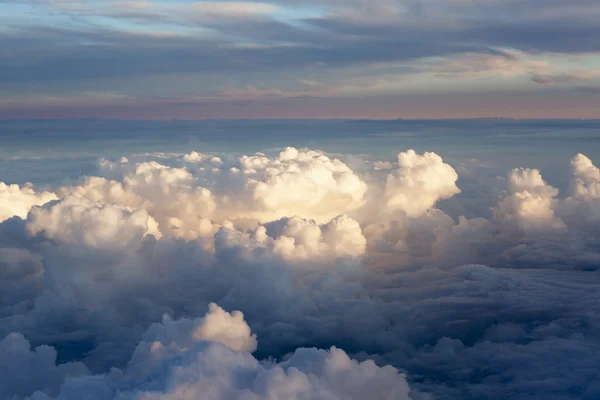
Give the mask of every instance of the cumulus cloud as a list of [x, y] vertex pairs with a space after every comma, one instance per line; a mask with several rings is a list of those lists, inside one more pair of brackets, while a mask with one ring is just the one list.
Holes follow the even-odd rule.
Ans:
[[22, 188], [15, 184], [10, 185], [0, 182], [0, 222], [12, 217], [15, 216], [22, 218], [26, 217], [28, 212], [33, 206], [45, 204], [49, 201], [56, 199], [56, 197], [53, 193], [45, 192], [36, 193], [32, 185], [26, 185]]
[[140, 379], [156, 368], [159, 363], [166, 359], [185, 352], [197, 342], [202, 341], [216, 341], [234, 350], [242, 352], [254, 352], [257, 347], [256, 335], [251, 334], [250, 328], [244, 320], [242, 312], [236, 311], [230, 314], [212, 302], [209, 306], [209, 311], [205, 317], [194, 320], [185, 319], [174, 321], [168, 316], [164, 316], [162, 322], [151, 325], [143, 336], [141, 341], [137, 346], [127, 366], [127, 376], [131, 379]]
[[257, 236], [266, 239], [266, 235], [271, 231], [274, 237], [273, 248], [274, 252], [287, 258], [312, 259], [323, 257], [359, 257], [365, 253], [366, 240], [357, 221], [345, 215], [333, 219], [325, 225], [320, 226], [313, 222], [296, 217], [281, 220], [268, 224], [265, 228], [261, 227], [256, 233]]
[[332, 159], [321, 153], [313, 151], [299, 151], [293, 148], [286, 148], [275, 160], [262, 155], [250, 156], [243, 156], [240, 160], [241, 171], [245, 176], [245, 189], [249, 191], [254, 201], [261, 221], [270, 220], [285, 217], [297, 216], [313, 219], [319, 222], [325, 222], [338, 215], [354, 210], [360, 206], [367, 189], [366, 184], [357, 177], [349, 167], [337, 159]]
[[573, 180], [573, 196], [577, 198], [592, 198], [590, 199], [600, 198], [600, 169], [594, 166], [591, 160], [582, 154], [578, 154], [571, 160], [571, 166], [574, 179]]
[[263, 223], [296, 216], [324, 223], [339, 215], [351, 212], [362, 205], [367, 186], [345, 163], [315, 151], [303, 151], [288, 147], [274, 158], [261, 154], [223, 160], [219, 157], [193, 152], [180, 157], [180, 166], [168, 166], [155, 161], [137, 163], [124, 159], [117, 162], [101, 161], [100, 168], [103, 177], [89, 177], [79, 186], [61, 188], [60, 194], [76, 193], [93, 201], [122, 204], [132, 208], [146, 209], [157, 222], [162, 232], [189, 240], [201, 237], [211, 237], [225, 221], [243, 220]]
[[[288, 148], [273, 156], [192, 153], [141, 155], [99, 163], [97, 176], [83, 177], [79, 182], [40, 193], [29, 187], [9, 189], [12, 207], [0, 225], [0, 339], [0, 399], [72, 399], [91, 394], [97, 399], [236, 398], [380, 399], [467, 398], [524, 398], [540, 393], [549, 398], [594, 398], [598, 392], [598, 310], [597, 270], [600, 263], [596, 230], [600, 174], [591, 160], [580, 154], [571, 161], [570, 188], [562, 194], [534, 169], [514, 169], [501, 181], [465, 166], [456, 170], [435, 153], [402, 152], [385, 168], [358, 158], [333, 157], [322, 152]], [[493, 212], [488, 215], [455, 216], [445, 208], [450, 201], [457, 211], [472, 207], [475, 187], [490, 191], [476, 199]]]
[[95, 399], [168, 399], [179, 398], [228, 399], [233, 398], [256, 399], [287, 399], [292, 398], [315, 399], [410, 399], [410, 389], [404, 376], [391, 366], [379, 367], [372, 360], [359, 362], [350, 358], [345, 352], [334, 347], [327, 351], [310, 348], [297, 349], [283, 361], [278, 363], [270, 360], [259, 361], [250, 354], [256, 349], [256, 339], [240, 312], [228, 313], [213, 303], [207, 315], [196, 320], [172, 320], [166, 316], [161, 323], [152, 325], [144, 335], [124, 371], [114, 370], [108, 375], [91, 376], [81, 363], [54, 364], [56, 351], [48, 346], [37, 348], [35, 353], [30, 352], [28, 342], [19, 334], [10, 334], [0, 344], [0, 352], [10, 352], [18, 358], [15, 372], [40, 375], [47, 382], [28, 387], [17, 381], [10, 382], [12, 386], [5, 386], [5, 396], [20, 396], [32, 394], [31, 399], [75, 399], [85, 393], [87, 397]]
[[58, 201], [50, 202], [43, 206], [33, 209], [28, 216], [27, 223], [27, 230], [32, 235], [43, 234], [46, 238], [57, 239], [68, 242], [81, 243], [91, 247], [116, 247], [129, 246], [133, 242], [139, 242], [145, 235], [153, 235], [159, 239], [161, 235], [156, 222], [145, 210], [130, 210], [122, 206], [108, 204], [94, 203], [84, 198], [77, 196], [68, 196]]
[[413, 217], [420, 215], [432, 207], [440, 200], [449, 198], [456, 194], [460, 193], [460, 189], [455, 185], [458, 178], [456, 171], [449, 165], [444, 163], [441, 157], [434, 153], [429, 152], [419, 155], [414, 150], [398, 153], [398, 169], [388, 176], [385, 188], [386, 205], [390, 211], [401, 210], [406, 212], [408, 216]]
[[524, 169], [514, 169], [510, 174], [508, 178], [508, 183], [510, 195], [501, 201], [496, 210], [496, 217], [507, 223], [512, 223], [518, 228], [527, 231], [537, 230], [560, 229], [564, 227], [563, 222], [554, 215], [555, 202], [554, 198], [558, 195], [559, 191], [546, 183], [538, 170]]
[[391, 367], [378, 367], [371, 361], [359, 363], [349, 358], [347, 354], [341, 350], [334, 348], [328, 351], [312, 349], [298, 349], [288, 360], [277, 365], [272, 365], [260, 363], [250, 355], [236, 353], [225, 347], [214, 345], [197, 346], [193, 351], [175, 360], [177, 367], [170, 370], [170, 374], [157, 382], [153, 382], [155, 390], [136, 390], [121, 394], [119, 398], [162, 399], [180, 398], [182, 396], [211, 399], [235, 398], [260, 399], [287, 399], [291, 398], [318, 399], [361, 399], [365, 398], [380, 399], [409, 399], [410, 389], [404, 377]]
[[88, 177], [83, 184], [75, 187], [62, 188], [61, 193], [75, 193], [92, 201], [121, 204], [133, 208], [145, 209], [155, 218], [162, 230], [176, 236], [189, 239], [213, 234], [213, 229], [207, 217], [211, 217], [215, 209], [215, 201], [210, 190], [199, 186], [193, 176], [184, 168], [174, 168], [154, 162], [131, 163], [125, 158], [116, 163], [101, 160], [100, 166], [101, 172], [108, 178], [100, 177]]

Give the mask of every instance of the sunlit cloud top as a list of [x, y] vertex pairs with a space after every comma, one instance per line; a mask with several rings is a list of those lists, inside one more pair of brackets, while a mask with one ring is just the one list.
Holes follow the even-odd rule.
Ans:
[[600, 101], [600, 3], [592, 0], [559, 1], [555, 0], [397, 0], [151, 1], [2, 0], [0, 10], [0, 118], [40, 117], [179, 118], [358, 118], [534, 117], [597, 118]]

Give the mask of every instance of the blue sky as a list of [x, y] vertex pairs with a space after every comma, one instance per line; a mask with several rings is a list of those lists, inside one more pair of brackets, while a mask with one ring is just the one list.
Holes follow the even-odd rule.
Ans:
[[589, 0], [376, 0], [198, 1], [0, 0], [0, 118], [54, 118], [77, 117], [140, 118], [450, 118], [455, 117], [600, 118], [600, 2]]

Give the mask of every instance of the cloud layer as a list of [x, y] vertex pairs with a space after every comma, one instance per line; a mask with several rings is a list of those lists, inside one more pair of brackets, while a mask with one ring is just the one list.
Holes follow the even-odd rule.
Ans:
[[[489, 116], [500, 108], [490, 96], [498, 96], [507, 117], [596, 117], [592, 93], [600, 87], [598, 5], [591, 0], [565, 2], [540, 0], [467, 2], [455, 0], [301, 1], [160, 1], [91, 0], [83, 3], [64, 1], [11, 0], [0, 2], [0, 46], [5, 50], [0, 56], [0, 119], [37, 117], [52, 118], [99, 116], [113, 118], [281, 118], [283, 108], [288, 118], [395, 118], [400, 109], [409, 118], [433, 118]], [[453, 100], [437, 104], [440, 95]], [[414, 96], [425, 96], [422, 102]]]
[[[200, 396], [217, 399], [302, 398], [310, 399], [547, 398], [596, 398], [598, 391], [599, 310], [597, 224], [600, 214], [599, 169], [584, 154], [575, 155], [568, 170], [569, 188], [564, 194], [547, 182], [538, 169], [517, 168], [496, 179], [480, 173], [486, 167], [475, 161], [454, 168], [435, 153], [400, 152], [395, 160], [365, 160], [304, 149], [286, 148], [276, 155], [190, 154], [152, 154], [98, 162], [97, 174], [42, 192], [32, 187], [2, 186], [0, 240], [0, 361], [0, 393], [0, 399], [75, 399], [86, 393], [97, 399], [170, 399]], [[488, 214], [450, 216], [458, 210], [488, 208]], [[473, 200], [468, 195], [474, 188], [490, 190]]]

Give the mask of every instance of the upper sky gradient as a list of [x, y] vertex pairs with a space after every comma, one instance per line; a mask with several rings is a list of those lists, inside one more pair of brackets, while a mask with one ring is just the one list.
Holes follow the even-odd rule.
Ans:
[[594, 0], [288, 0], [242, 1], [0, 0], [0, 119], [93, 117], [146, 119], [261, 118], [452, 118], [475, 117], [559, 118], [600, 118], [600, 1]]

